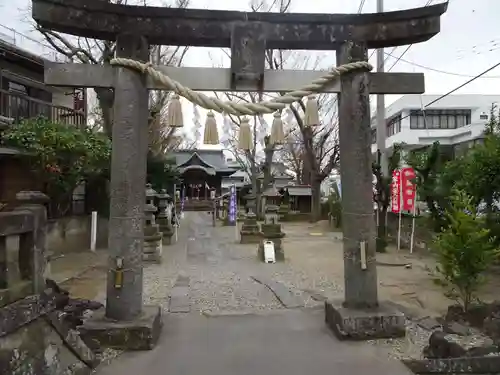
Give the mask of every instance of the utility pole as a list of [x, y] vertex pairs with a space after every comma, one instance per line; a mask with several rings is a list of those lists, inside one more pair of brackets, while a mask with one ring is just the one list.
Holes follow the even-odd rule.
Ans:
[[[383, 175], [387, 177], [388, 173], [388, 159], [386, 150], [386, 146], [387, 130], [385, 118], [385, 98], [384, 94], [378, 94], [376, 98], [377, 98], [376, 114], [376, 137], [377, 149], [380, 150], [381, 156], [381, 170]], [[384, 72], [384, 50], [385, 49], [381, 48], [376, 51], [377, 63], [377, 72]], [[383, 0], [377, 0], [377, 13], [383, 12]]]

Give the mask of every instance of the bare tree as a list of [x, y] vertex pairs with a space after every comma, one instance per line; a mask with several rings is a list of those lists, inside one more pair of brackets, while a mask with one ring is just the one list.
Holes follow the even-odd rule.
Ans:
[[[299, 183], [310, 185], [312, 192], [312, 221], [320, 220], [321, 212], [321, 184], [332, 172], [339, 167], [340, 157], [338, 141], [338, 119], [336, 107], [337, 99], [331, 95], [321, 94], [318, 98], [318, 105], [320, 112], [321, 123], [313, 127], [305, 125], [303, 119], [305, 111], [305, 102], [301, 100], [289, 107], [293, 116], [292, 135], [289, 139], [284, 149], [285, 155], [284, 159], [289, 161], [288, 166], [295, 172]], [[317, 67], [318, 61], [313, 62], [312, 68], [309, 59], [296, 53], [286, 54], [281, 51], [267, 51], [268, 64], [271, 69], [280, 70], [289, 67], [290, 62], [296, 66], [302, 66], [302, 69], [313, 69]]]
[[[261, 130], [263, 118], [258, 116], [253, 116], [252, 127], [252, 146], [250, 150], [240, 150], [238, 147], [237, 134], [241, 121], [241, 117], [229, 116], [233, 125], [233, 129], [232, 133], [226, 141], [227, 148], [233, 155], [248, 175], [251, 181], [252, 191], [257, 195], [257, 213], [261, 214], [261, 207], [260, 190], [258, 184], [258, 177], [261, 172], [264, 176], [262, 186], [264, 188], [270, 184], [272, 179], [271, 172], [271, 168], [277, 145], [271, 144], [269, 136], [261, 137]], [[265, 12], [276, 11], [283, 13], [288, 11], [292, 0], [272, 0], [269, 5], [266, 0], [251, 0], [250, 7], [252, 12]], [[224, 94], [227, 99], [233, 101], [257, 103], [269, 95], [260, 92], [242, 93], [226, 92]], [[224, 53], [230, 58], [229, 52], [223, 50]]]
[[[228, 115], [232, 123], [232, 132], [228, 136], [227, 141], [228, 151], [230, 151], [248, 175], [252, 185], [252, 189], [254, 193], [258, 193], [257, 179], [259, 172], [259, 163], [258, 156], [259, 139], [258, 134], [259, 120], [257, 116], [253, 116], [251, 125], [252, 133], [252, 146], [250, 150], [243, 150], [239, 149], [237, 136], [241, 122], [241, 117], [239, 117]], [[224, 93], [228, 100], [235, 101], [239, 101], [256, 103], [261, 100], [262, 95], [258, 93], [247, 93], [243, 94], [239, 93]]]
[[[315, 127], [305, 126], [302, 118], [305, 110], [305, 104], [302, 100], [290, 108], [293, 118], [293, 123], [288, 135], [287, 142], [282, 148], [270, 143], [269, 137], [264, 137], [263, 145], [259, 145], [256, 138], [257, 132], [257, 121], [254, 119], [254, 146], [252, 150], [243, 153], [235, 148], [236, 142], [232, 143], [231, 150], [237, 159], [245, 165], [252, 182], [252, 188], [257, 192], [257, 175], [262, 171], [264, 175], [263, 185], [267, 186], [272, 181], [271, 170], [274, 155], [277, 154], [296, 175], [297, 182], [310, 185], [312, 189], [313, 199], [312, 216], [315, 221], [319, 219], [321, 212], [321, 185], [323, 181], [339, 164], [339, 153], [337, 133], [336, 106], [336, 98], [331, 95], [320, 95], [318, 99], [321, 110], [322, 123]], [[279, 70], [284, 69], [316, 69], [320, 62], [320, 57], [295, 51], [266, 50], [266, 65], [267, 69]], [[290, 9], [293, 0], [255, 0], [250, 3], [251, 12], [269, 12], [274, 11], [286, 14]], [[255, 103], [258, 95], [259, 102], [263, 97], [263, 93], [225, 93], [226, 97], [231, 100]], [[257, 163], [257, 156], [263, 153], [263, 163]], [[239, 120], [232, 119], [235, 125], [239, 126]], [[283, 95], [286, 93], [279, 93], [276, 95]]]
[[[109, 63], [115, 55], [116, 42], [69, 36], [35, 25], [36, 29], [42, 34], [45, 40], [51, 47], [71, 61], [76, 63], [100, 65]], [[174, 128], [164, 128], [165, 108], [171, 92], [158, 90], [150, 93], [149, 109], [150, 113], [149, 119], [150, 131], [151, 136], [160, 136], [163, 138], [152, 141], [152, 143], [165, 145], [169, 141], [179, 144], [178, 137]], [[97, 105], [92, 111], [96, 128], [100, 127], [110, 138], [112, 133], [114, 92], [109, 88], [94, 88]], [[180, 66], [187, 51], [187, 47], [152, 46], [150, 50], [150, 61], [156, 64]], [[189, 0], [175, 0], [174, 6], [181, 8], [187, 7]], [[147, 0], [139, 0], [135, 5], [147, 6]], [[113, 0], [112, 2], [118, 4], [127, 4], [128, 0]]]

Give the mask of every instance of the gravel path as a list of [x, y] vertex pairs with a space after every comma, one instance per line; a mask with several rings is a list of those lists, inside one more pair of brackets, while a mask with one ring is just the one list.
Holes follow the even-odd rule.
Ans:
[[[343, 265], [341, 261], [342, 243], [338, 235], [308, 236], [308, 229], [303, 227], [301, 233], [293, 229], [284, 240], [286, 261], [273, 264], [264, 264], [257, 259], [257, 244], [241, 245], [237, 239], [235, 227], [212, 227], [210, 216], [204, 212], [188, 212], [182, 220], [178, 242], [171, 246], [164, 247], [163, 263], [159, 265], [146, 265], [144, 271], [144, 295], [145, 303], [159, 304], [168, 310], [170, 294], [179, 277], [189, 280], [189, 301], [191, 313], [209, 312], [218, 313], [270, 311], [285, 308], [267, 287], [256, 282], [253, 278], [261, 276], [281, 283], [286, 286], [303, 301], [305, 307], [317, 307], [322, 306], [324, 298], [343, 298]], [[419, 357], [422, 349], [428, 340], [429, 333], [417, 327], [415, 323], [408, 321], [408, 337], [398, 340], [375, 340], [370, 343], [385, 350], [391, 358]]]
[[306, 307], [322, 305], [322, 301], [314, 295], [315, 291], [327, 291], [328, 296], [336, 295], [342, 290], [340, 286], [331, 280], [323, 273], [309, 273], [305, 270], [293, 266], [290, 262], [271, 264], [264, 264], [257, 259], [257, 245], [239, 245], [234, 227], [213, 227], [209, 215], [204, 212], [187, 212], [182, 222], [179, 232], [179, 240], [177, 244], [164, 248], [163, 264], [146, 266], [144, 275], [145, 303], [157, 303], [167, 307], [169, 293], [179, 275], [189, 278], [189, 295], [192, 311], [250, 311], [272, 310], [284, 308], [269, 289], [253, 280], [252, 276], [263, 276], [282, 283], [288, 287], [303, 300]]

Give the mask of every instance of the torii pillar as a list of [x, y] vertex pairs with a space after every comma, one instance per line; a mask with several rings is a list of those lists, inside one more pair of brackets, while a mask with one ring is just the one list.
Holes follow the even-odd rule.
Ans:
[[[160, 334], [162, 325], [162, 310], [160, 306], [143, 306], [143, 245], [145, 220], [144, 215], [148, 144], [148, 103], [149, 97], [145, 76], [138, 72], [123, 68], [117, 68], [113, 80], [114, 95], [112, 141], [110, 194], [110, 210], [108, 240], [110, 255], [108, 261], [106, 304], [105, 314], [101, 313], [94, 315], [84, 323], [81, 332], [104, 346], [127, 350], [144, 350], [151, 349], [155, 346]], [[149, 45], [147, 39], [139, 34], [123, 33], [116, 37], [116, 56], [135, 59], [144, 62], [149, 62]]]
[[[157, 67], [173, 79], [196, 91], [238, 91], [285, 92], [298, 89], [324, 74], [317, 71], [265, 71], [265, 49], [337, 50], [337, 64], [367, 60], [367, 50], [419, 43], [430, 39], [440, 31], [440, 18], [447, 8], [447, 4], [376, 14], [289, 14], [127, 6], [92, 0], [33, 0], [33, 17], [42, 27], [79, 36], [118, 42], [118, 54], [144, 61], [143, 48], [146, 44], [231, 48], [231, 69]], [[378, 300], [375, 255], [375, 224], [372, 193], [369, 94], [417, 94], [425, 92], [423, 74], [399, 73], [372, 73], [354, 72], [342, 77], [341, 81], [326, 85], [322, 92], [339, 93], [339, 119], [343, 212], [345, 301], [327, 301], [325, 307], [327, 325], [341, 338], [368, 338], [401, 336], [404, 332], [404, 316]], [[50, 63], [45, 67], [45, 83], [54, 86], [115, 88], [111, 200], [110, 246], [113, 253], [109, 264], [106, 314], [92, 330], [119, 332], [122, 327], [143, 327], [142, 336], [155, 335], [160, 321], [155, 309], [145, 309], [142, 305], [142, 263], [141, 258], [143, 209], [140, 203], [144, 198], [145, 150], [147, 89], [162, 89], [160, 85], [138, 73], [107, 65], [65, 64]], [[123, 269], [123, 289], [117, 288], [116, 269]], [[116, 346], [122, 336], [117, 333], [115, 341], [107, 339], [108, 344]], [[124, 32], [133, 33], [129, 40], [123, 37]]]
[[[344, 301], [334, 301], [330, 300], [325, 302], [325, 322], [340, 339], [367, 339], [403, 337], [406, 331], [404, 315], [393, 306], [379, 301], [376, 262], [376, 235], [372, 191], [373, 181], [371, 165], [372, 164], [369, 89], [369, 78], [367, 73], [355, 72], [341, 76], [341, 92], [339, 96], [339, 146], [341, 158], [342, 205], [344, 273]], [[342, 45], [337, 51], [337, 65], [359, 61], [367, 61], [368, 57], [366, 44], [362, 43], [349, 42]]]

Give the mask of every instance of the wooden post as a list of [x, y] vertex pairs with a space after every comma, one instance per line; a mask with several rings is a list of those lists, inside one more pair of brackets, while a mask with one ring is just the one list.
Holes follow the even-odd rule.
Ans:
[[[145, 77], [141, 73], [125, 68], [117, 68], [114, 95], [114, 121], [112, 133], [112, 148], [110, 194], [110, 218], [108, 244], [110, 251], [107, 279], [106, 317], [115, 320], [130, 320], [142, 313], [143, 278], [142, 261], [145, 194], [148, 139], [147, 113], [148, 109], [148, 94]], [[145, 61], [149, 60], [149, 48], [146, 39], [133, 35], [121, 35], [117, 38], [116, 57], [125, 57]], [[117, 288], [116, 281], [117, 268], [123, 271], [122, 285]]]

